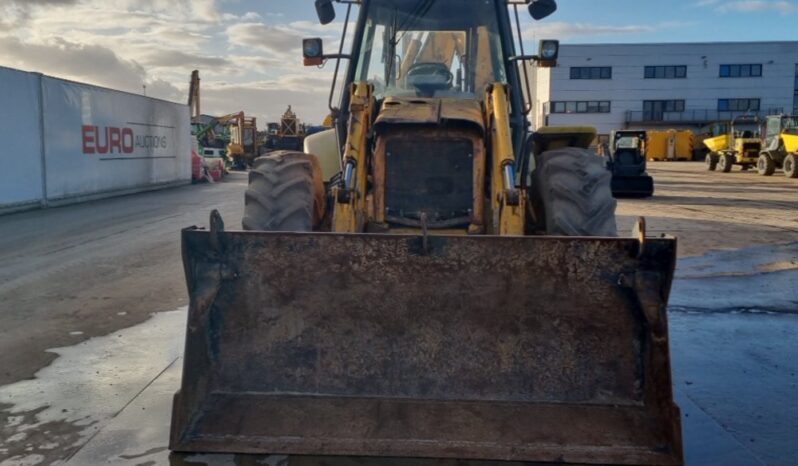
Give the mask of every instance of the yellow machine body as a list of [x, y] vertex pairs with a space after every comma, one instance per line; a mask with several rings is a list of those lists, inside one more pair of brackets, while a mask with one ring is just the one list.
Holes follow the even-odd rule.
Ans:
[[[676, 263], [675, 238], [647, 238], [642, 219], [631, 237], [617, 238], [610, 174], [601, 158], [586, 149], [597, 136], [594, 127], [547, 127], [530, 134], [524, 110], [517, 66], [507, 2], [442, 0], [427, 2], [363, 0], [356, 33], [364, 42], [352, 52], [353, 61], [333, 129], [307, 145], [332, 141], [321, 157], [336, 157], [341, 172], [322, 181], [327, 163], [314, 154], [285, 151], [259, 158], [250, 172], [243, 231], [226, 230], [218, 213], [212, 214], [210, 229], [190, 228], [183, 231], [183, 259], [190, 300], [182, 384], [174, 399], [170, 449], [180, 453], [220, 453], [344, 457], [371, 464], [519, 461], [523, 463], [681, 466], [683, 462], [680, 413], [673, 399], [669, 349], [667, 304]], [[388, 44], [398, 50], [380, 51], [376, 44]]]

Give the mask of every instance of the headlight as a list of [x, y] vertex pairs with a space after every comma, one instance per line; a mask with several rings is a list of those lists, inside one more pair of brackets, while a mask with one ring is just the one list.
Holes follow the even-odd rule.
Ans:
[[544, 40], [540, 42], [539, 51], [539, 55], [541, 60], [549, 61], [558, 59], [559, 46], [559, 42], [555, 40]]
[[321, 57], [323, 53], [322, 40], [317, 38], [313, 38], [309, 39], [303, 39], [303, 56], [306, 58], [316, 58]]

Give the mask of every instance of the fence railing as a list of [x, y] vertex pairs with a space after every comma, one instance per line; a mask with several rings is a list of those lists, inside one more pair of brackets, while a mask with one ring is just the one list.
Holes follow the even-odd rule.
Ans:
[[770, 109], [766, 111], [731, 111], [705, 110], [695, 109], [697, 110], [687, 110], [683, 112], [641, 111], [626, 111], [626, 123], [647, 123], [651, 124], [662, 123], [671, 123], [694, 124], [707, 123], [715, 121], [728, 121], [740, 116], [756, 116], [763, 117], [767, 115], [782, 114], [784, 109]]

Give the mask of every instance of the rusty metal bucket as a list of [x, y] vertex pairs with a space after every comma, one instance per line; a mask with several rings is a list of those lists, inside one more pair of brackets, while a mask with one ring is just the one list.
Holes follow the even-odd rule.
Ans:
[[183, 255], [191, 300], [182, 385], [175, 397], [170, 448], [179, 452], [199, 452], [433, 458], [597, 464], [682, 465], [680, 417], [672, 398], [666, 308], [675, 262], [675, 240], [523, 237], [430, 237], [379, 235], [305, 234], [207, 231], [194, 228], [183, 231]]

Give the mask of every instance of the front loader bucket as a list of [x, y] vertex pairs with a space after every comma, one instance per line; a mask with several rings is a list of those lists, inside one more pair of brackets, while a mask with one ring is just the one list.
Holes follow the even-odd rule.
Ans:
[[666, 308], [675, 262], [676, 240], [525, 237], [458, 237], [230, 232], [190, 229], [183, 231], [183, 250], [190, 300], [183, 380], [174, 402], [170, 449], [180, 452], [233, 453], [519, 461], [591, 464], [682, 465], [680, 414], [672, 398]]
[[654, 182], [652, 177], [648, 175], [629, 176], [613, 175], [611, 186], [613, 196], [617, 198], [647, 198], [653, 196], [654, 192]]

